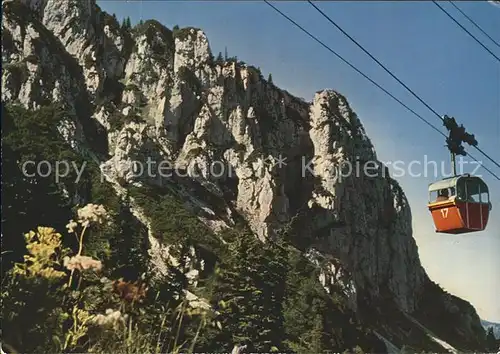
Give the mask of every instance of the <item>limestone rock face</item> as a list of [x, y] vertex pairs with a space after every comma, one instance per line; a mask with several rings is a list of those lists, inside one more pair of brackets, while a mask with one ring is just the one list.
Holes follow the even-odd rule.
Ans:
[[118, 78], [122, 76], [126, 54], [125, 40], [118, 25], [111, 16], [100, 11], [94, 1], [78, 0], [67, 1], [47, 0], [21, 0], [25, 5], [33, 10], [34, 14], [47, 30], [51, 32], [62, 44], [70, 55], [77, 59], [84, 72], [86, 86], [90, 93], [95, 94], [103, 90], [106, 79]]
[[[99, 155], [103, 174], [118, 186], [130, 184], [181, 185], [188, 204], [201, 212], [200, 216], [208, 226], [218, 229], [233, 225], [236, 213], [243, 217], [261, 240], [277, 237], [278, 230], [289, 226], [296, 240], [310, 253], [311, 261], [321, 263], [321, 281], [325, 287], [341, 285], [356, 310], [357, 292], [361, 290], [375, 298], [388, 292], [401, 311], [410, 313], [417, 309], [419, 294], [427, 277], [420, 263], [411, 225], [411, 211], [402, 189], [381, 165], [359, 119], [341, 94], [331, 90], [317, 92], [310, 103], [296, 97], [264, 80], [259, 70], [241, 63], [213, 58], [206, 35], [199, 29], [189, 28], [170, 30], [152, 19], [129, 30], [122, 28], [112, 16], [101, 11], [93, 0], [17, 0], [3, 2], [2, 55], [4, 63], [2, 101], [16, 102], [32, 109], [54, 102], [60, 102], [72, 109], [75, 119], [61, 128], [70, 141], [90, 140], [87, 126], [93, 124], [105, 136], [105, 150]], [[218, 211], [206, 201], [192, 195], [185, 183], [186, 178], [207, 190], [227, 205], [233, 204], [235, 212], [226, 207]], [[170, 166], [175, 175], [166, 176], [134, 171], [134, 163], [146, 168], [148, 159]], [[157, 266], [169, 256], [167, 246], [151, 240]]]

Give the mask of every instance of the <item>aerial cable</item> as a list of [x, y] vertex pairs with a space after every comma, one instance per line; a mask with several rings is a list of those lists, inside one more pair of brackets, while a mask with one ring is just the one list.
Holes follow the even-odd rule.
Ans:
[[481, 163], [474, 157], [467, 152], [466, 153], [467, 155], [476, 162], [480, 164], [482, 168], [483, 168], [488, 172], [494, 177], [498, 180], [500, 181], [500, 177], [498, 176], [494, 173], [488, 168]]
[[[263, 1], [272, 8], [279, 14], [290, 22], [305, 33], [315, 41], [321, 45], [326, 49], [369, 81], [374, 85], [385, 93], [390, 97], [401, 105], [433, 129], [443, 136], [447, 137], [444, 133], [423, 117], [417, 113], [388, 91], [352, 64], [315, 36], [273, 5], [267, 0]], [[481, 164], [482, 167], [491, 174], [497, 179], [500, 180], [500, 178], [490, 170]], [[467, 155], [477, 162], [480, 163], [480, 162], [467, 152]], [[440, 115], [439, 117], [441, 120], [442, 118]]]
[[448, 137], [443, 133], [431, 123], [408, 106], [372, 79], [367, 75], [361, 71], [355, 66], [316, 37], [274, 6], [266, 0], [263, 1], [304, 32], [313, 39], [320, 44], [329, 51], [342, 61], [353, 69], [389, 96], [432, 128], [445, 137]]
[[483, 30], [480, 26], [455, 4], [451, 1], [448, 2], [454, 7], [465, 17], [477, 28], [487, 37], [500, 48], [500, 44]]
[[434, 4], [454, 22], [463, 30], [470, 36], [488, 52], [495, 58], [500, 62], [500, 58], [497, 56], [490, 50], [480, 41], [462, 25], [451, 15], [442, 7], [434, 0], [432, 0]]
[[309, 0], [308, 3], [312, 6], [321, 14], [333, 25], [339, 30], [346, 36], [376, 62], [399, 83], [403, 86], [416, 98], [423, 104], [440, 119], [443, 120], [440, 114], [433, 109], [406, 85], [388, 69], [378, 60], [352, 37], [347, 33], [338, 25], [327, 15], [313, 3]]
[[[399, 83], [405, 88], [416, 98], [423, 104], [443, 122], [445, 121], [442, 116], [421, 98], [395, 75], [385, 66], [360, 44], [351, 36], [345, 31], [341, 27], [319, 8], [315, 5], [312, 1], [308, 0], [308, 3], [312, 6], [324, 17], [363, 51], [381, 67], [389, 74]], [[475, 145], [471, 145], [474, 147], [498, 167], [500, 168], [500, 164], [498, 163], [487, 154]]]

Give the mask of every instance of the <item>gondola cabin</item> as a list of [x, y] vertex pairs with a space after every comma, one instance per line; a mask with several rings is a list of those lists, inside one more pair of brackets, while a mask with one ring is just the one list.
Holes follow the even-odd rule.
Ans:
[[428, 206], [434, 221], [436, 232], [454, 234], [468, 233], [477, 231], [481, 231], [486, 228], [491, 207], [488, 188], [481, 178], [467, 175], [456, 176], [439, 181], [429, 185], [429, 202]]

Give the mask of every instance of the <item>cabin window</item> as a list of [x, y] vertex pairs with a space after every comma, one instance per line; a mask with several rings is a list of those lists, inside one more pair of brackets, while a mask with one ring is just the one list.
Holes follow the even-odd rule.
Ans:
[[466, 202], [484, 203], [488, 203], [488, 194], [487, 187], [481, 181], [473, 180], [467, 180], [465, 184], [466, 196]]
[[476, 194], [469, 194], [468, 200], [466, 201], [471, 202], [479, 203], [480, 201], [480, 194], [478, 193], [474, 193]]
[[457, 186], [457, 199], [460, 200], [465, 201], [467, 198], [465, 188], [465, 183], [462, 183], [462, 181], [458, 181]]
[[429, 202], [436, 202], [441, 195], [441, 200], [443, 196], [447, 199], [451, 199], [456, 196], [456, 191], [454, 187], [449, 187], [451, 188], [444, 188], [439, 190], [431, 191], [429, 193]]

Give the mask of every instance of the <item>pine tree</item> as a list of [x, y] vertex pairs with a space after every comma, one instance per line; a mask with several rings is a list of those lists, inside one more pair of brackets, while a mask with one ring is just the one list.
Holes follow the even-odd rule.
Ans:
[[132, 27], [130, 17], [127, 17], [126, 20], [126, 25], [127, 29], [130, 29]]
[[121, 25], [122, 29], [123, 29], [127, 30], [132, 28], [130, 17], [125, 17], [127, 18], [124, 18]]
[[[2, 105], [2, 160], [4, 167], [2, 171], [2, 227], [3, 233], [2, 240], [4, 249], [9, 251], [2, 259], [3, 265], [2, 270], [6, 270], [6, 263], [16, 259], [19, 255], [24, 253], [24, 241], [21, 235], [40, 225], [50, 225], [58, 230], [64, 230], [67, 222], [72, 216], [70, 201], [65, 198], [60, 186], [56, 183], [53, 174], [43, 178], [32, 165], [26, 165], [26, 171], [22, 171], [22, 167], [25, 161], [32, 161], [36, 163], [43, 161], [74, 161], [78, 166], [82, 166], [82, 160], [60, 136], [57, 127], [65, 113], [57, 107], [53, 106], [44, 107], [34, 112], [28, 111], [18, 106], [8, 106]], [[64, 183], [70, 194], [78, 188], [75, 174], [72, 172], [59, 183]]]
[[273, 347], [280, 349], [283, 347], [284, 333], [284, 322], [282, 305], [285, 285], [286, 262], [283, 250], [272, 244], [263, 244], [251, 232], [239, 231], [229, 233], [233, 241], [229, 244], [229, 253], [222, 258], [214, 291], [213, 298], [220, 313], [220, 320], [222, 324], [222, 330], [213, 341], [217, 349], [231, 350], [234, 344], [247, 345], [248, 350], [269, 352]]
[[496, 346], [496, 339], [494, 335], [493, 328], [494, 327], [489, 327], [487, 332], [486, 339], [486, 344], [488, 349], [493, 351], [497, 349]]
[[310, 333], [310, 337], [308, 341], [310, 344], [309, 350], [313, 352], [321, 352], [323, 348], [322, 342], [324, 341], [322, 339], [324, 331], [323, 318], [321, 309], [322, 305], [319, 298], [314, 298], [312, 306], [312, 311], [315, 315], [313, 322], [313, 327]]
[[273, 84], [272, 76], [271, 72], [268, 77], [268, 83]]
[[116, 278], [122, 277], [126, 280], [130, 280], [134, 281], [138, 279], [142, 273], [146, 272], [147, 258], [143, 255], [147, 254], [147, 231], [142, 228], [136, 221], [130, 210], [130, 203], [128, 195], [125, 200], [120, 203], [118, 207], [116, 231], [112, 235], [110, 240], [112, 253], [111, 262], [116, 270]]
[[220, 51], [217, 57], [216, 62], [218, 64], [220, 64], [224, 62], [224, 61], [223, 57], [221, 52]]
[[227, 61], [228, 59], [228, 54], [227, 47], [225, 47], [225, 51], [224, 60]]

